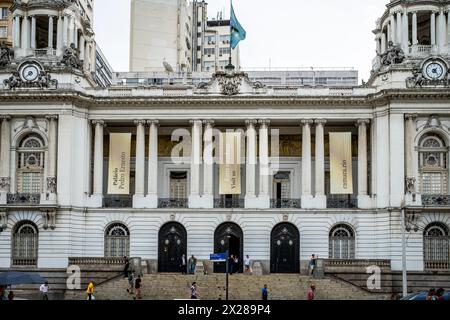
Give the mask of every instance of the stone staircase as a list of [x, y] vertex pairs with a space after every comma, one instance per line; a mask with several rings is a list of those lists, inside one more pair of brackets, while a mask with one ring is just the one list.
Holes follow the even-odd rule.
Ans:
[[[370, 293], [350, 284], [332, 278], [316, 279], [307, 276], [293, 275], [282, 275], [273, 274], [260, 276], [252, 275], [233, 275], [229, 277], [229, 300], [261, 300], [260, 292], [263, 285], [267, 283], [271, 300], [305, 300], [309, 286], [314, 283], [317, 289], [316, 300], [365, 300], [388, 299], [387, 295]], [[203, 300], [225, 300], [225, 274], [197, 275], [163, 274], [145, 274], [142, 278], [142, 299], [159, 300], [190, 299], [190, 286], [193, 281], [197, 282], [199, 298]], [[126, 292], [128, 282], [123, 276], [99, 285], [95, 289], [95, 297], [99, 300], [128, 300], [134, 297]], [[85, 290], [66, 292], [65, 299], [72, 300], [86, 299]]]

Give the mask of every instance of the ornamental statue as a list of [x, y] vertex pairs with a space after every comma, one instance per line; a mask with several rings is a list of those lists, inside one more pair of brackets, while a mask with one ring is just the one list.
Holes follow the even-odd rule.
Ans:
[[8, 48], [4, 42], [3, 41], [0, 45], [0, 68], [5, 68], [10, 65], [14, 52], [12, 49]]
[[79, 54], [77, 49], [76, 48], [74, 43], [70, 44], [64, 51], [63, 58], [61, 61], [62, 64], [72, 68], [81, 69], [82, 67], [82, 62], [79, 58]]
[[389, 41], [388, 50], [387, 48], [386, 52], [380, 55], [381, 59], [381, 63], [383, 66], [387, 66], [395, 64], [399, 64], [403, 62], [405, 58], [405, 56], [404, 52], [399, 45], [394, 45], [392, 41]]

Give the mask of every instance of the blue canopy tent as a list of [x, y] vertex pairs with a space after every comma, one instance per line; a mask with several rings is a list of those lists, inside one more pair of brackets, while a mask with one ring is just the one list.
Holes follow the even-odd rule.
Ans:
[[10, 271], [12, 272], [6, 272], [0, 273], [0, 286], [6, 286], [26, 284], [41, 284], [45, 282], [47, 280], [36, 273], [32, 273], [20, 272]]

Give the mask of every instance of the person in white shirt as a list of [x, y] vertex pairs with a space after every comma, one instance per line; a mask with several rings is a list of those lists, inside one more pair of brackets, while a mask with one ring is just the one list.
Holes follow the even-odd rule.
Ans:
[[46, 282], [40, 286], [40, 289], [39, 289], [42, 295], [42, 300], [48, 300], [48, 295], [49, 289], [48, 282]]
[[250, 258], [249, 259], [249, 255], [246, 255], [244, 259], [244, 263], [245, 273], [249, 273], [252, 274]]

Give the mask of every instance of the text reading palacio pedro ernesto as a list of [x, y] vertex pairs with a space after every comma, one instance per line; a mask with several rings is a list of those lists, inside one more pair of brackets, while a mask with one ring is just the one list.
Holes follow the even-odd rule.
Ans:
[[118, 188], [118, 189], [123, 190], [125, 189], [126, 181], [126, 167], [127, 163], [126, 158], [126, 153], [122, 151], [120, 158], [120, 167], [118, 168], [119, 167], [114, 168], [113, 175], [113, 185]]

